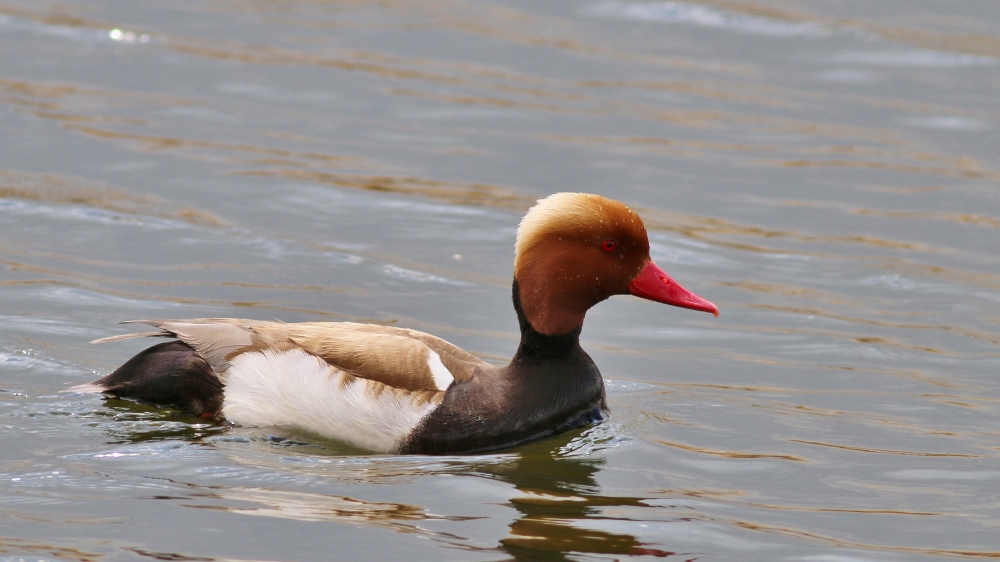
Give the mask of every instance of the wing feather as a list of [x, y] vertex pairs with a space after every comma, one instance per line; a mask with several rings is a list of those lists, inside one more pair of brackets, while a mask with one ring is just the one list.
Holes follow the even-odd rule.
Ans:
[[115, 336], [94, 341], [100, 343], [140, 337], [175, 337], [190, 346], [205, 359], [218, 375], [223, 375], [234, 358], [244, 353], [260, 351], [267, 348], [288, 350], [295, 347], [322, 359], [330, 365], [358, 377], [407, 391], [444, 391], [453, 381], [464, 382], [490, 366], [475, 356], [440, 338], [414, 330], [369, 324], [341, 322], [312, 322], [287, 324], [282, 322], [224, 318], [205, 318], [180, 320], [138, 320], [126, 322], [147, 324], [163, 331]]
[[448, 347], [457, 348], [446, 343], [436, 349], [411, 335], [412, 331], [382, 326], [350, 323], [299, 323], [291, 324], [257, 326], [253, 328], [265, 341], [278, 341], [283, 339], [324, 360], [359, 377], [377, 381], [394, 387], [412, 390], [445, 390], [452, 381], [470, 378], [481, 361], [470, 354], [466, 354], [472, 361], [467, 361]]

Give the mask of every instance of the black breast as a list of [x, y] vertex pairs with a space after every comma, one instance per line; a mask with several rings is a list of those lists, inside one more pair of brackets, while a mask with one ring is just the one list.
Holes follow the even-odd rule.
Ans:
[[601, 419], [606, 407], [603, 383], [599, 370], [589, 356], [579, 346], [579, 331], [564, 336], [545, 336], [528, 327], [522, 331], [521, 345], [510, 365], [480, 374], [468, 381], [450, 386], [442, 404], [423, 420], [401, 447], [400, 453], [434, 454], [483, 451], [507, 447], [557, 434]]

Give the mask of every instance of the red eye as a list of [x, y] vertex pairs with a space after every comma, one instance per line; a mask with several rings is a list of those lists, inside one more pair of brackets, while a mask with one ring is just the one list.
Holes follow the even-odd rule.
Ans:
[[602, 250], [609, 253], [614, 251], [617, 247], [617, 243], [614, 240], [609, 239], [602, 241], [601, 246]]

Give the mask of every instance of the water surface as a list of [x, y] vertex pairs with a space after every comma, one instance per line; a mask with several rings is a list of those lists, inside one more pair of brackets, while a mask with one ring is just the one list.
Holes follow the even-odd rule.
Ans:
[[[560, 1], [62, 1], [0, 0], [0, 524], [2, 560], [503, 560], [795, 560], [825, 562], [1000, 558], [1000, 253], [1000, 5], [969, 0], [684, 2]], [[141, 340], [93, 347], [87, 341], [129, 330], [116, 322], [136, 318], [233, 317], [376, 322], [431, 331], [495, 363], [513, 354], [518, 328], [508, 299], [515, 228], [536, 198], [567, 189], [620, 198], [640, 213], [649, 228], [654, 259], [684, 285], [720, 305], [721, 318], [618, 296], [592, 310], [581, 340], [606, 377], [612, 418], [603, 425], [491, 456], [380, 457], [279, 428], [230, 428], [127, 401], [60, 392], [109, 372], [145, 345]]]

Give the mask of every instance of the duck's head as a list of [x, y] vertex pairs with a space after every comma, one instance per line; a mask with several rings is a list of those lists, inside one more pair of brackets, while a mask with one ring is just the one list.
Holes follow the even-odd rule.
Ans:
[[596, 195], [580, 193], [557, 193], [538, 201], [521, 221], [517, 234], [514, 274], [525, 318], [537, 332], [550, 335], [565, 334], [581, 328], [588, 309], [613, 295], [628, 294], [671, 305], [718, 314], [718, 308], [712, 303], [685, 289], [674, 281], [650, 259], [647, 233], [641, 219], [622, 203]]

